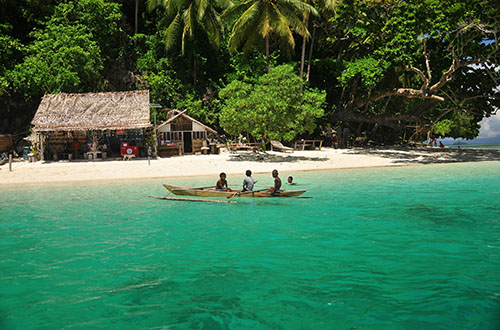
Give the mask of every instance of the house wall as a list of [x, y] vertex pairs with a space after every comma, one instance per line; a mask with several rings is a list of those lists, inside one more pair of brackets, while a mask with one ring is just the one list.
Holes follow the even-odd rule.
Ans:
[[[172, 144], [174, 144], [176, 140], [177, 142], [183, 141], [183, 132], [190, 131], [192, 138], [192, 145], [193, 153], [202, 152], [203, 140], [207, 138], [208, 133], [204, 127], [192, 121], [192, 129], [183, 131], [172, 131], [172, 124], [167, 124], [159, 128], [158, 129], [158, 142], [159, 148], [163, 145], [162, 142], [171, 141]], [[181, 120], [178, 122], [186, 122], [185, 120]]]
[[193, 123], [193, 131], [206, 131], [206, 129], [202, 126], [196, 123]]

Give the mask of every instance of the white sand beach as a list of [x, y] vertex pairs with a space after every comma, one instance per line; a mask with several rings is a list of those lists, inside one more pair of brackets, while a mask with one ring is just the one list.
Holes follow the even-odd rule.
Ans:
[[232, 154], [224, 153], [217, 155], [190, 155], [166, 158], [152, 159], [149, 166], [147, 159], [136, 159], [128, 161], [116, 160], [40, 162], [31, 163], [23, 161], [12, 162], [12, 172], [7, 163], [0, 167], [0, 183], [14, 185], [79, 181], [114, 180], [211, 175], [217, 176], [222, 170], [228, 174], [241, 174], [249, 168], [254, 173], [265, 173], [277, 168], [280, 172], [291, 173], [296, 171], [319, 170], [336, 170], [340, 169], [397, 166], [459, 162], [484, 161], [500, 161], [500, 150], [466, 150], [431, 148], [407, 149], [367, 149], [363, 148], [347, 149], [338, 149], [324, 148], [320, 151], [296, 151], [292, 153], [269, 152], [265, 154], [245, 153]]

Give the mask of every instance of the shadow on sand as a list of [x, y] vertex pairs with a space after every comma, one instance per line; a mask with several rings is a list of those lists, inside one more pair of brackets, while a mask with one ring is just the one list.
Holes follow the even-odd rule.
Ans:
[[264, 153], [245, 153], [243, 154], [235, 154], [230, 156], [230, 161], [246, 161], [261, 162], [278, 163], [287, 162], [310, 161], [325, 161], [329, 158], [321, 157], [315, 157], [293, 156], [286, 156]]
[[368, 149], [364, 148], [356, 148], [349, 151], [352, 154], [369, 155], [393, 159], [395, 164], [429, 164], [442, 163], [465, 162], [493, 161], [500, 160], [500, 149], [468, 149], [448, 148], [444, 149], [432, 148], [407, 148], [401, 147], [396, 149], [392, 149], [372, 148]]

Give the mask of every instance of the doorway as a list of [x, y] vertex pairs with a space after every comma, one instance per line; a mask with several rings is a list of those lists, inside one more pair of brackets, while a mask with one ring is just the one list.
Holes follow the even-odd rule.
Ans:
[[188, 131], [190, 132], [183, 132], [183, 141], [184, 153], [191, 153], [193, 152], [192, 147], [192, 132]]

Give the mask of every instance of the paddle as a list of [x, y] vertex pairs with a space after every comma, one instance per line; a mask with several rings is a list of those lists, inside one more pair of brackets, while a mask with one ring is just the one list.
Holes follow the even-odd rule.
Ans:
[[226, 198], [231, 199], [235, 197], [236, 195], [240, 196], [246, 194], [257, 192], [267, 191], [267, 189], [262, 189], [260, 190], [250, 191], [240, 192], [236, 192], [232, 195], [226, 197]]

